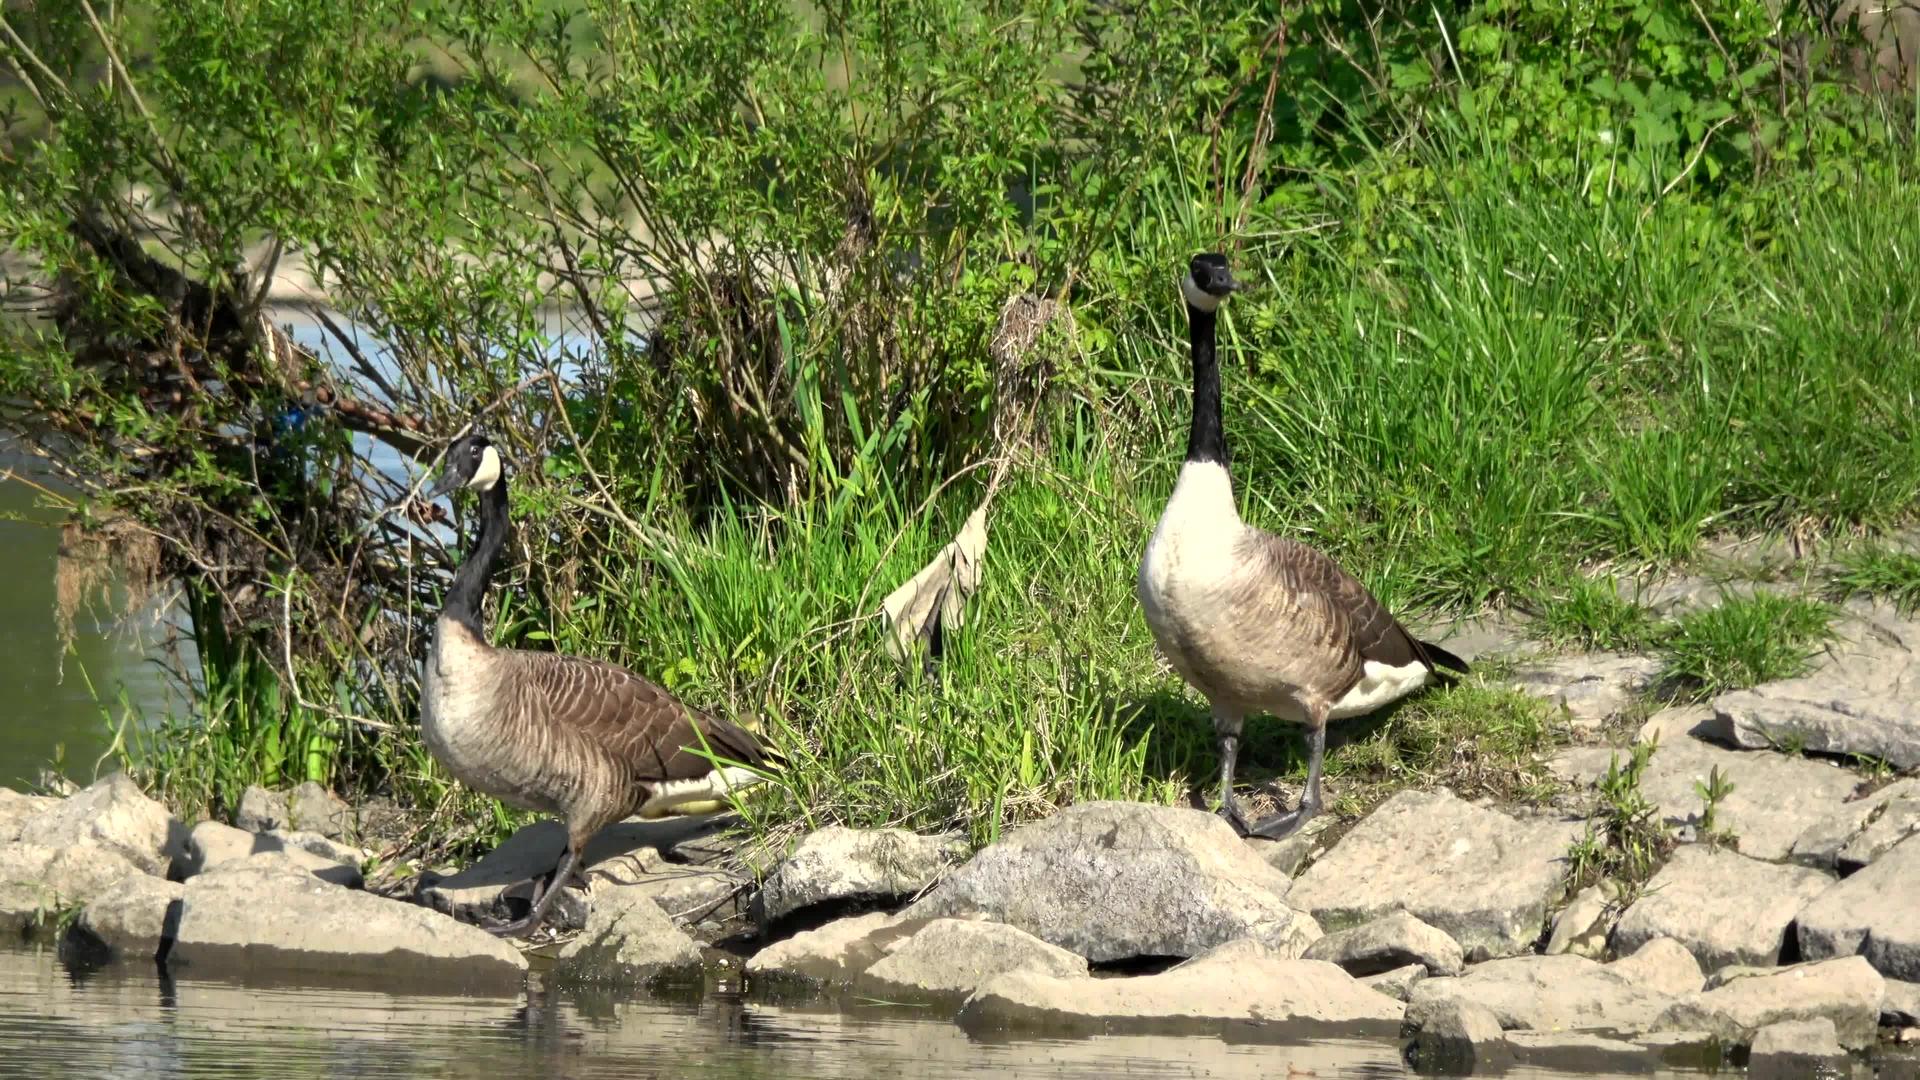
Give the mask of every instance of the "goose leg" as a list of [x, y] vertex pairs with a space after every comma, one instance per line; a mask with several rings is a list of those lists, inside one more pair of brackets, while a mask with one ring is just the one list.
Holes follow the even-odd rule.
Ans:
[[520, 919], [484, 927], [492, 934], [502, 937], [522, 937], [532, 933], [539, 927], [567, 881], [573, 876], [578, 859], [579, 846], [569, 844], [560, 861], [539, 892], [528, 915]]
[[1242, 723], [1241, 719], [1216, 712], [1214, 719], [1218, 738], [1221, 761], [1220, 802], [1219, 814], [1242, 835], [1246, 834], [1247, 820], [1234, 794], [1234, 774], [1237, 756], [1237, 745]]
[[1312, 725], [1308, 731], [1309, 765], [1307, 784], [1297, 808], [1293, 811], [1277, 813], [1255, 823], [1246, 829], [1246, 834], [1277, 840], [1291, 835], [1320, 811], [1322, 805], [1321, 784], [1326, 737], [1325, 724], [1325, 710], [1316, 710], [1311, 719]]

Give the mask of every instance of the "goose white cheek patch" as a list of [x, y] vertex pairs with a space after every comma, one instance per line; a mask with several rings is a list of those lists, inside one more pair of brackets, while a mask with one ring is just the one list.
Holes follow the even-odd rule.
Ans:
[[1215, 311], [1220, 303], [1220, 298], [1212, 295], [1203, 290], [1190, 273], [1182, 277], [1181, 288], [1185, 300], [1198, 310], [1209, 312]]
[[483, 449], [481, 462], [467, 486], [480, 491], [490, 490], [498, 481], [501, 475], [501, 462], [495, 449], [490, 446]]

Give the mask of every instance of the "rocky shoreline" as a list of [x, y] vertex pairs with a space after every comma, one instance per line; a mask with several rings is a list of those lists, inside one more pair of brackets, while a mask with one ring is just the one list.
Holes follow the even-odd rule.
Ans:
[[[959, 838], [827, 827], [774, 854], [729, 846], [711, 820], [626, 821], [595, 839], [584, 891], [569, 889], [551, 919], [561, 941], [529, 951], [471, 924], [524, 911], [529, 878], [551, 867], [565, 838], [557, 822], [533, 824], [457, 874], [422, 874], [397, 887], [368, 883], [352, 809], [313, 784], [285, 793], [249, 790], [234, 823], [183, 824], [120, 774], [61, 799], [0, 790], [0, 929], [52, 938], [76, 962], [160, 963], [172, 971], [319, 979], [361, 975], [434, 990], [515, 991], [530, 977], [645, 987], [721, 970], [756, 994], [852, 994], [931, 1005], [971, 1034], [1183, 1033], [1263, 1042], [1345, 1034], [1399, 1040], [1417, 1068], [1473, 1072], [1520, 1064], [1608, 1071], [1746, 1062], [1756, 1075], [1811, 1075], [1863, 1062], [1862, 1051], [1920, 1066], [1920, 778], [1901, 777], [1905, 753], [1920, 755], [1920, 625], [1874, 605], [1852, 606], [1853, 628], [1812, 675], [1655, 713], [1627, 735], [1659, 742], [1639, 789], [1680, 843], [1640, 888], [1606, 882], [1569, 894], [1568, 856], [1600, 809], [1590, 787], [1620, 751], [1601, 736], [1558, 752], [1548, 764], [1569, 794], [1533, 809], [1462, 800], [1446, 789], [1399, 791], [1339, 835], [1326, 827], [1279, 843], [1242, 839], [1214, 815], [1186, 808], [1107, 802], [1076, 804], [974, 853]], [[1505, 679], [1560, 705], [1570, 726], [1605, 733], [1650, 677], [1642, 657], [1522, 659]], [[1716, 773], [1733, 784], [1706, 829], [1700, 786]], [[1788, 731], [1801, 749], [1874, 757], [1883, 767], [1783, 751]]]

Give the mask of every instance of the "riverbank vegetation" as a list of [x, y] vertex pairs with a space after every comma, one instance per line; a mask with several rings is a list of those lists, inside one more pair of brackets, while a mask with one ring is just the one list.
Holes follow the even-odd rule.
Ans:
[[[483, 423], [513, 460], [514, 566], [495, 583], [497, 641], [611, 657], [779, 740], [792, 765], [748, 810], [760, 826], [832, 821], [995, 832], [1075, 799], [1176, 799], [1215, 768], [1201, 708], [1156, 658], [1132, 595], [1136, 561], [1175, 472], [1188, 404], [1178, 272], [1194, 250], [1224, 249], [1253, 289], [1224, 316], [1229, 437], [1246, 517], [1322, 545], [1394, 607], [1425, 618], [1513, 604], [1595, 642], [1644, 629], [1582, 576], [1682, 565], [1717, 533], [1786, 532], [1804, 543], [1883, 534], [1910, 523], [1920, 499], [1920, 183], [1913, 80], [1851, 6], [1516, 0], [1381, 5], [927, 0], [819, 4], [188, 2], [37, 6], [4, 15], [10, 116], [0, 166], [10, 303], [0, 354], [3, 418], [82, 485], [73, 513], [96, 536], [159, 541], [151, 575], [189, 600], [199, 709], [129, 729], [135, 771], [189, 814], [226, 814], [247, 782], [308, 779], [391, 800], [420, 824], [409, 842], [441, 850], [486, 844], [520, 819], [448, 782], [416, 738], [417, 657], [456, 550], [396, 509], [434, 449], [470, 421]], [[1430, 777], [1452, 745], [1519, 762], [1546, 737], [1530, 706], [1471, 684], [1339, 751], [1334, 774]], [[883, 650], [879, 600], [926, 562], [990, 498], [984, 577], [929, 679]], [[294, 260], [323, 285], [332, 340], [317, 352], [274, 330], [268, 287]], [[1256, 723], [1247, 761], [1297, 766], [1290, 733]], [[1857, 563], [1849, 588], [1887, 579], [1886, 561]]]

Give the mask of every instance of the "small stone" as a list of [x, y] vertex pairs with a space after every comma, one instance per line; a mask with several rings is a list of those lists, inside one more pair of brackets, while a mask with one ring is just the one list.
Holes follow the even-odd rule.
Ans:
[[[1737, 838], [1735, 850], [1750, 857], [1769, 861], [1785, 858], [1799, 834], [1849, 797], [1858, 778], [1847, 770], [1827, 762], [1763, 752], [1727, 750], [1689, 738], [1662, 739], [1640, 781], [1641, 793], [1658, 808], [1662, 822], [1678, 827], [1697, 827], [1703, 806], [1695, 784], [1707, 782], [1714, 767], [1735, 786], [1716, 810], [1716, 827], [1731, 831]], [[1612, 757], [1626, 758], [1626, 751], [1606, 748], [1575, 748], [1558, 754], [1548, 763], [1556, 776], [1589, 784], [1605, 774]]]
[[[1920, 800], [1920, 780], [1909, 779], [1894, 782], [1864, 797], [1839, 804], [1810, 823], [1794, 840], [1789, 856], [1794, 862], [1827, 870], [1840, 870], [1841, 855], [1868, 826], [1882, 815], [1889, 804], [1896, 801]], [[1898, 837], [1886, 839], [1880, 834], [1867, 843], [1873, 850], [1872, 857], [1862, 858], [1863, 851], [1856, 849], [1850, 854], [1848, 872], [1870, 862], [1897, 841]], [[1905, 814], [1896, 814], [1897, 823]]]
[[1417, 1021], [1430, 1010], [1453, 1001], [1483, 1005], [1492, 1011], [1505, 1029], [1554, 1030], [1648, 1031], [1674, 999], [1621, 976], [1588, 959], [1570, 955], [1513, 957], [1479, 964], [1458, 978], [1430, 978], [1415, 986], [1408, 1010], [1409, 1023]]
[[[798, 933], [763, 949], [747, 960], [744, 969], [751, 976], [781, 976], [830, 985], [844, 984], [877, 962], [884, 954], [881, 944], [872, 940], [894, 926], [900, 917], [888, 913], [874, 912], [854, 917], [839, 919], [813, 930]], [[904, 936], [897, 931], [888, 937]]]
[[809, 907], [830, 902], [854, 900], [896, 901], [920, 893], [969, 854], [965, 839], [955, 836], [923, 836], [901, 828], [868, 830], [831, 826], [809, 833], [763, 882], [755, 904], [758, 915], [766, 922], [775, 922]]
[[269, 853], [222, 865], [185, 882], [177, 937], [168, 957], [169, 967], [242, 973], [301, 973], [308, 976], [378, 977], [390, 984], [411, 982], [449, 989], [471, 986], [498, 990], [521, 985], [527, 963], [514, 947], [488, 933], [422, 907], [328, 884], [290, 863], [283, 853]]
[[1574, 896], [1556, 919], [1553, 932], [1544, 951], [1547, 955], [1572, 954], [1598, 960], [1605, 954], [1612, 924], [1609, 914], [1618, 895], [1618, 887], [1608, 879], [1582, 890]]
[[1630, 952], [1656, 937], [1669, 937], [1686, 946], [1706, 969], [1732, 964], [1777, 964], [1787, 943], [1787, 931], [1801, 908], [1831, 885], [1833, 879], [1814, 869], [1761, 862], [1730, 851], [1717, 851], [1701, 845], [1683, 845], [1648, 884], [1643, 895], [1625, 911], [1614, 931], [1614, 944], [1621, 952]]
[[1162, 1034], [1221, 1032], [1257, 1016], [1263, 1023], [1386, 1035], [1399, 1028], [1400, 1004], [1362, 985], [1338, 967], [1322, 961], [1279, 959], [1253, 940], [1233, 942], [1157, 974], [1120, 978], [1060, 977], [1023, 971], [999, 976], [986, 982], [966, 1001], [957, 1020], [969, 1032], [1010, 1029], [1039, 1032], [1097, 1032], [1119, 1023], [1131, 1032]]
[[1458, 975], [1465, 967], [1460, 947], [1450, 936], [1402, 910], [1353, 928], [1322, 937], [1307, 948], [1303, 957], [1336, 963], [1355, 976], [1375, 975], [1410, 963], [1420, 963], [1432, 975]]
[[1085, 977], [1089, 972], [1085, 958], [1045, 942], [1014, 927], [988, 921], [942, 918], [931, 920], [884, 946], [885, 954], [862, 974], [862, 980], [886, 988], [931, 993], [970, 993], [993, 977], [1019, 971], [1065, 979]]
[[306, 781], [292, 789], [285, 797], [287, 812], [287, 827], [293, 830], [316, 833], [331, 840], [341, 840], [351, 833], [354, 824], [352, 808], [337, 796], [314, 781]]
[[1511, 1064], [1513, 1053], [1498, 1018], [1488, 1009], [1470, 1002], [1454, 1000], [1427, 1011], [1407, 1053], [1417, 1072], [1460, 1074], [1499, 1072]]
[[1796, 921], [1801, 956], [1811, 960], [1860, 953], [1885, 977], [1920, 982], [1920, 905], [1913, 898], [1920, 893], [1920, 834], [1906, 838], [1865, 868], [1825, 890], [1803, 908]]
[[1885, 981], [1885, 996], [1882, 1003], [1881, 1023], [1885, 1026], [1898, 1027], [1920, 1025], [1920, 983], [1889, 979]]
[[1681, 998], [1658, 1019], [1657, 1029], [1711, 1031], [1729, 1042], [1748, 1043], [1761, 1028], [1782, 1021], [1824, 1018], [1833, 1023], [1840, 1045], [1856, 1049], [1872, 1044], [1877, 1027], [1886, 986], [1881, 976], [1860, 956], [1795, 965], [1769, 974], [1736, 978], [1715, 989]]
[[115, 773], [21, 822], [18, 834], [19, 843], [57, 848], [91, 845], [113, 849], [145, 872], [163, 876], [184, 841], [185, 831], [163, 806], [146, 795], [125, 773]]
[[1253, 937], [1272, 947], [1286, 947], [1293, 938], [1294, 912], [1283, 899], [1289, 880], [1262, 860], [1218, 816], [1191, 809], [1123, 802], [1092, 802], [1073, 805], [1048, 818], [1021, 827], [948, 876], [906, 914], [919, 918], [981, 914], [1098, 962], [1144, 957], [1190, 957], [1240, 937]]
[[1816, 1077], [1845, 1064], [1847, 1055], [1837, 1040], [1834, 1024], [1824, 1016], [1813, 1019], [1775, 1022], [1760, 1029], [1754, 1037], [1749, 1058], [1748, 1073], [1750, 1080], [1797, 1080], [1802, 1077]]
[[1920, 793], [1887, 800], [1881, 804], [1882, 810], [1856, 835], [1849, 840], [1836, 856], [1836, 869], [1843, 875], [1852, 874], [1872, 863], [1903, 840], [1920, 831]]
[[1290, 878], [1294, 877], [1309, 857], [1320, 853], [1320, 839], [1337, 822], [1333, 816], [1318, 816], [1311, 819], [1294, 833], [1278, 841], [1255, 837], [1250, 837], [1245, 841], [1252, 850], [1272, 867]]
[[1520, 819], [1472, 805], [1444, 790], [1399, 792], [1360, 823], [1296, 882], [1287, 902], [1336, 930], [1376, 919], [1402, 909], [1453, 937], [1469, 961], [1527, 953], [1541, 934], [1548, 906], [1563, 889], [1565, 852], [1582, 831], [1579, 823], [1550, 819]]
[[253, 832], [263, 832], [291, 827], [286, 796], [257, 785], [250, 785], [244, 790], [234, 817], [235, 826], [243, 830]]
[[288, 847], [271, 834], [256, 834], [209, 820], [198, 823], [189, 833], [182, 857], [176, 862], [175, 875], [181, 880], [186, 880], [219, 866], [250, 858], [259, 853], [279, 852], [294, 864], [330, 883], [349, 888], [359, 888], [364, 883], [358, 866], [342, 864], [299, 847]]
[[1369, 987], [1398, 1001], [1405, 1002], [1409, 1000], [1415, 986], [1429, 976], [1424, 964], [1414, 963], [1375, 975], [1363, 977], [1359, 980]]
[[1608, 971], [1630, 982], [1662, 994], [1677, 996], [1700, 991], [1703, 985], [1703, 973], [1693, 954], [1679, 942], [1667, 937], [1655, 937], [1641, 944], [1633, 953], [1607, 966]]
[[162, 959], [171, 943], [184, 893], [184, 885], [143, 874], [129, 874], [97, 893], [81, 910], [70, 932], [84, 943], [82, 947], [119, 961], [151, 961]]
[[626, 888], [596, 886], [589, 889], [590, 912], [583, 932], [563, 947], [558, 956], [556, 970], [560, 978], [577, 981], [637, 983], [665, 972], [699, 967], [702, 953], [694, 941], [647, 895]]
[[0, 843], [9, 843], [17, 840], [20, 827], [26, 820], [54, 807], [60, 800], [55, 797], [26, 794], [0, 786]]

